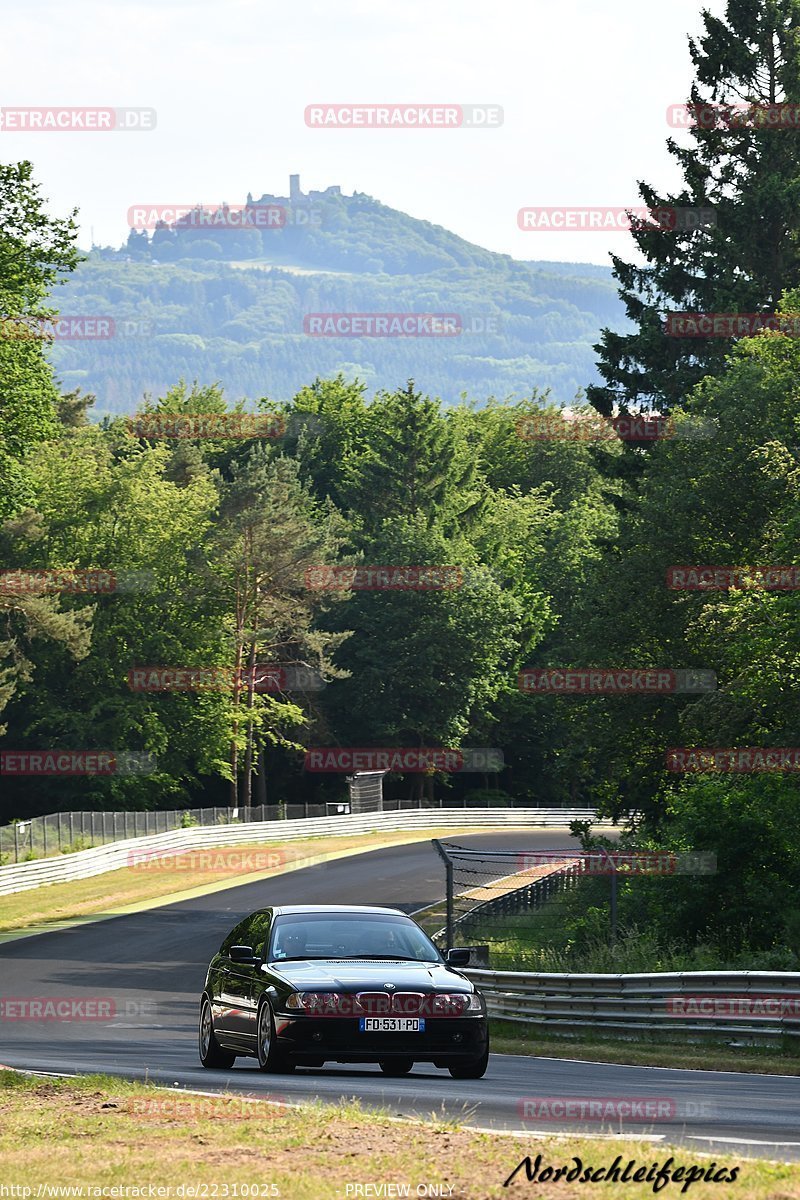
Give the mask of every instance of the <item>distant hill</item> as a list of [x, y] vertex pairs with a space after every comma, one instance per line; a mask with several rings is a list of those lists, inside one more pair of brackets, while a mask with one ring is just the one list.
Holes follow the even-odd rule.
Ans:
[[[131, 412], [145, 391], [156, 396], [181, 378], [222, 383], [230, 399], [286, 399], [317, 376], [358, 376], [372, 388], [393, 389], [412, 376], [422, 389], [452, 404], [465, 392], [480, 403], [490, 395], [522, 395], [549, 387], [555, 399], [566, 402], [597, 377], [592, 346], [604, 324], [621, 331], [627, 326], [609, 269], [598, 265], [514, 260], [472, 244], [441, 227], [398, 212], [361, 193], [343, 197], [336, 188], [304, 195], [293, 176], [289, 196], [248, 196], [247, 205], [156, 222], [152, 213], [136, 216], [151, 229], [132, 229], [125, 247], [94, 249], [56, 295], [63, 315], [113, 317], [116, 336], [99, 340], [58, 340], [50, 353], [63, 386], [97, 393], [97, 413]], [[357, 337], [311, 336], [304, 331], [304, 316], [322, 313], [413, 313], [455, 314], [462, 331], [453, 336]], [[281, 227], [257, 227], [265, 213], [281, 213]]]

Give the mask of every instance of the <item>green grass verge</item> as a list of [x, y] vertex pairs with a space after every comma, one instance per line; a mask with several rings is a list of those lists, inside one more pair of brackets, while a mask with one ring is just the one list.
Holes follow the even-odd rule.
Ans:
[[[457, 1200], [484, 1200], [517, 1195], [574, 1200], [589, 1193], [580, 1183], [543, 1181], [531, 1186], [522, 1170], [507, 1189], [502, 1185], [526, 1156], [541, 1156], [540, 1169], [573, 1165], [573, 1157], [598, 1171], [617, 1158], [649, 1170], [653, 1164], [723, 1174], [717, 1183], [701, 1181], [691, 1184], [691, 1199], [800, 1200], [800, 1165], [749, 1161], [735, 1155], [711, 1156], [636, 1139], [565, 1136], [505, 1136], [476, 1132], [452, 1122], [395, 1120], [386, 1112], [364, 1111], [354, 1101], [334, 1106], [311, 1104], [290, 1108], [261, 1100], [253, 1102], [236, 1095], [200, 1096], [97, 1076], [78, 1079], [42, 1079], [0, 1070], [0, 1179], [22, 1200], [58, 1195], [49, 1188], [81, 1188], [83, 1197], [103, 1196], [101, 1189], [146, 1189], [133, 1194], [148, 1197], [148, 1187], [164, 1188], [159, 1197], [232, 1200], [277, 1196], [287, 1200], [330, 1200], [369, 1195], [445, 1196]], [[652, 1183], [603, 1183], [602, 1196], [636, 1198], [653, 1195]], [[663, 1194], [681, 1195], [681, 1175]], [[724, 1182], [735, 1167], [735, 1182]], [[104, 1194], [126, 1197], [124, 1190]]]
[[493, 1052], [585, 1060], [632, 1065], [670, 1067], [689, 1069], [789, 1075], [800, 1075], [800, 1046], [729, 1046], [704, 1040], [672, 1041], [641, 1033], [634, 1042], [588, 1033], [559, 1037], [548, 1031], [538, 1031], [535, 1025], [492, 1019], [490, 1023]]

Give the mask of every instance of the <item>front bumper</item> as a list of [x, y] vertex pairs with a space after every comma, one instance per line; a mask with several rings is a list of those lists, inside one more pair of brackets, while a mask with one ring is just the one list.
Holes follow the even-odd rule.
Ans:
[[411, 1058], [417, 1061], [447, 1064], [477, 1059], [485, 1052], [488, 1044], [488, 1021], [484, 1015], [457, 1018], [427, 1017], [424, 1032], [361, 1032], [358, 1017], [321, 1017], [288, 1015], [275, 1013], [276, 1036], [281, 1050], [298, 1063], [308, 1062], [316, 1064], [328, 1060], [340, 1062], [375, 1062], [397, 1058]]

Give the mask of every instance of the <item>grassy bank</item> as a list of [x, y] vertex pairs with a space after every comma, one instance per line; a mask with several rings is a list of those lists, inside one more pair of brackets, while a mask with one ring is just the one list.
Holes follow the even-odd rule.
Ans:
[[[591, 973], [620, 973], [730, 970], [800, 970], [799, 956], [787, 947], [777, 947], [773, 950], [724, 955], [714, 946], [701, 944], [688, 948], [674, 941], [660, 941], [650, 927], [621, 923], [615, 939], [611, 937], [607, 881], [588, 880], [583, 882], [573, 891], [554, 898], [539, 909], [524, 913], [489, 918], [470, 928], [462, 940], [476, 944], [484, 943], [490, 946], [490, 967], [497, 970]], [[440, 928], [444, 920], [440, 911], [437, 916]]]
[[[46, 1196], [52, 1187], [112, 1188], [170, 1188], [162, 1197], [281, 1197], [285, 1200], [331, 1200], [349, 1196], [420, 1195], [451, 1197], [455, 1200], [490, 1200], [503, 1196], [532, 1196], [570, 1200], [588, 1193], [579, 1182], [528, 1182], [523, 1169], [508, 1187], [502, 1186], [524, 1157], [542, 1155], [541, 1169], [573, 1164], [573, 1156], [597, 1170], [610, 1165], [616, 1156], [649, 1169], [672, 1158], [672, 1169], [693, 1167], [728, 1172], [739, 1167], [736, 1181], [694, 1182], [689, 1193], [694, 1200], [747, 1197], [751, 1200], [800, 1200], [800, 1166], [762, 1163], [735, 1156], [709, 1156], [639, 1140], [563, 1137], [505, 1136], [473, 1132], [457, 1125], [393, 1120], [388, 1114], [362, 1111], [355, 1103], [333, 1106], [310, 1104], [295, 1109], [235, 1096], [196, 1096], [96, 1076], [78, 1080], [36, 1079], [0, 1070], [0, 1175], [4, 1183]], [[603, 1183], [603, 1196], [636, 1198], [653, 1195], [652, 1183]], [[659, 1194], [681, 1195], [681, 1184], [676, 1180]]]
[[525, 1025], [495, 1019], [491, 1022], [492, 1048], [495, 1052], [567, 1059], [584, 1059], [597, 1062], [690, 1069], [800, 1076], [800, 1046], [730, 1046], [709, 1041], [661, 1039], [652, 1034], [638, 1033], [635, 1041], [625, 1041], [613, 1037], [583, 1033], [567, 1037], [558, 1037], [548, 1031], [540, 1031], [535, 1023]]

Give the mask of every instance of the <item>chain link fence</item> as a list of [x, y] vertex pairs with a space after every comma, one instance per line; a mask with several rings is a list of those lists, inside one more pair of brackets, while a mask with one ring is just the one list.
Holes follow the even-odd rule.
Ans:
[[[442, 807], [441, 801], [432, 804], [425, 800], [420, 803], [407, 799], [388, 799], [379, 795], [379, 787], [373, 782], [356, 807], [346, 793], [337, 801], [230, 808], [214, 807], [166, 811], [76, 811], [56, 813], [18, 821], [0, 828], [0, 865], [30, 861], [34, 859], [82, 850], [129, 838], [154, 835], [186, 827], [338, 816], [360, 811], [403, 811], [418, 808]], [[495, 807], [483, 798], [465, 798], [460, 802], [447, 799], [446, 807], [480, 808]], [[497, 807], [509, 808], [508, 802], [498, 798]]]
[[559, 894], [576, 887], [582, 876], [580, 853], [570, 849], [533, 852], [516, 849], [475, 849], [433, 839], [433, 843], [445, 864], [446, 890], [444, 906], [428, 914], [426, 925], [437, 924], [443, 917], [444, 925], [431, 932], [433, 939], [449, 948], [464, 942], [477, 932], [485, 932], [486, 923], [491, 919], [534, 910]]

